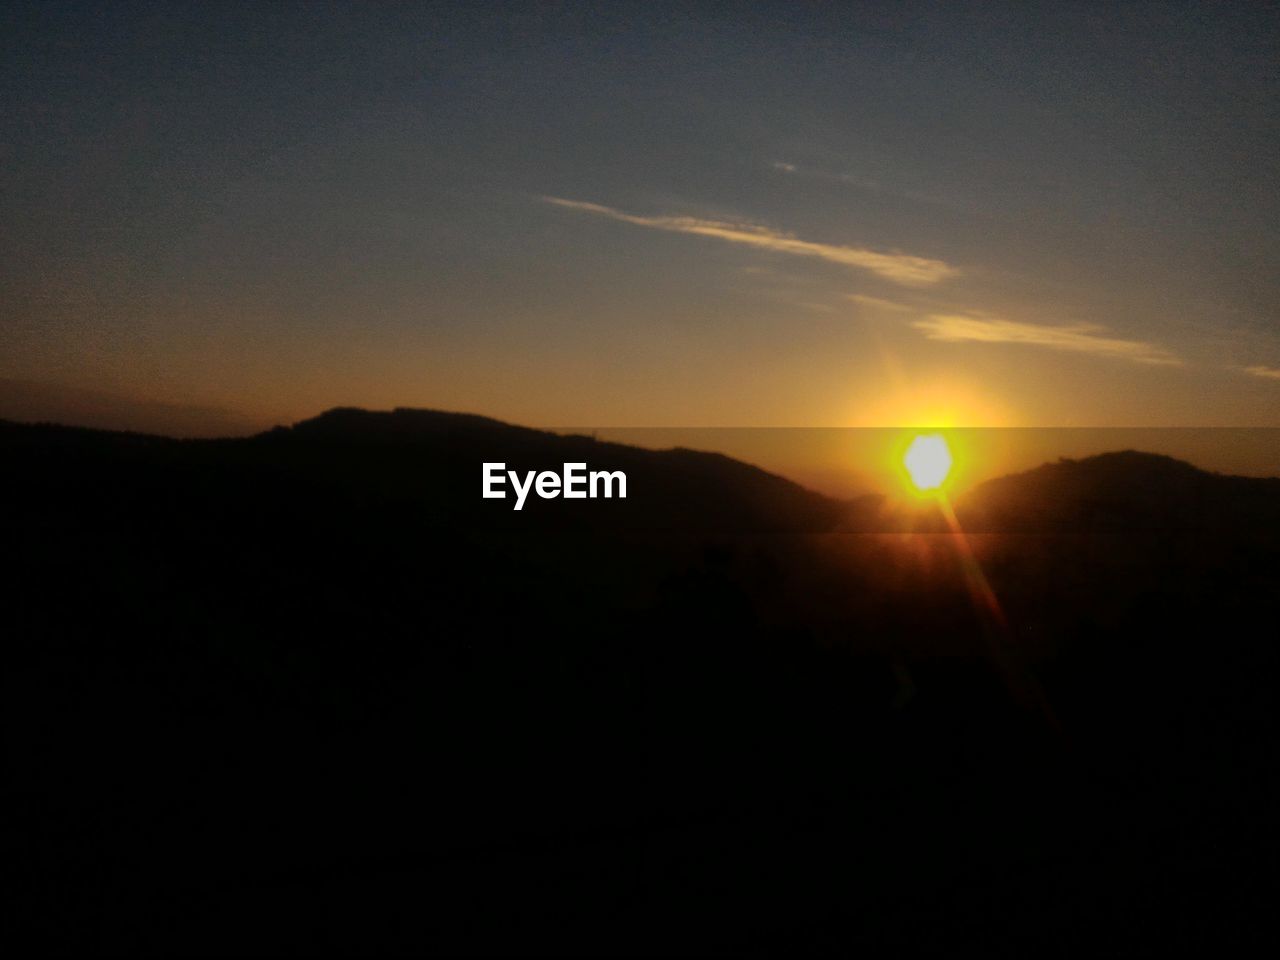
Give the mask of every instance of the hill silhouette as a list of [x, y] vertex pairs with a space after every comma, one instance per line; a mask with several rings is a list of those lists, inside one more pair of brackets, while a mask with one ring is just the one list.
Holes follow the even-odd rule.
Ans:
[[[403, 475], [415, 495], [448, 497], [451, 510], [474, 508], [500, 514], [505, 524], [511, 502], [485, 503], [477, 495], [479, 464], [487, 460], [507, 460], [512, 468], [558, 471], [564, 462], [584, 462], [626, 472], [632, 490], [628, 498], [589, 512], [589, 524], [644, 529], [745, 532], [828, 530], [840, 515], [841, 505], [776, 475], [722, 455], [684, 449], [648, 450], [577, 435], [563, 435], [514, 426], [479, 416], [399, 408], [387, 414], [341, 407], [259, 439], [283, 445], [340, 444], [381, 451], [390, 457], [420, 455]], [[555, 500], [538, 502], [535, 523], [546, 518], [558, 526], [583, 519], [582, 505]]]
[[1207, 472], [1167, 456], [1133, 451], [1120, 451], [1077, 460], [1062, 460], [1025, 472], [988, 481], [967, 495], [957, 509], [966, 516], [966, 527], [977, 530], [1042, 532], [1156, 530], [1197, 528], [1219, 534], [1226, 530], [1274, 530], [1280, 523], [1280, 479], [1227, 476]]
[[[5, 846], [13, 930], [62, 952], [752, 952], [919, 948], [1025, 953], [1242, 946], [1264, 935], [1277, 799], [1274, 628], [1280, 605], [1276, 482], [1217, 476], [1162, 457], [1129, 452], [1056, 463], [980, 486], [958, 503], [969, 555], [926, 514], [915, 537], [878, 501], [837, 502], [723, 455], [632, 448], [434, 411], [338, 411], [242, 440], [184, 440], [0, 421], [5, 542], [9, 549], [3, 679], [13, 815]], [[480, 462], [494, 459], [525, 471], [579, 461], [628, 472], [627, 500], [535, 503], [520, 512], [477, 494]]]

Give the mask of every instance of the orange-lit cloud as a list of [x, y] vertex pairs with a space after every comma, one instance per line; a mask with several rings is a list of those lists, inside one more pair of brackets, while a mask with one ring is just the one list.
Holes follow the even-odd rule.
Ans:
[[1011, 343], [1043, 347], [1048, 349], [1077, 352], [1112, 359], [1121, 359], [1148, 365], [1177, 366], [1183, 364], [1180, 359], [1163, 349], [1146, 342], [1104, 336], [1105, 328], [1094, 324], [1080, 324], [1064, 326], [1047, 326], [1007, 320], [988, 316], [935, 314], [911, 324], [924, 332], [929, 339], [950, 342]]
[[867, 249], [808, 241], [758, 225], [730, 223], [679, 216], [647, 217], [634, 215], [602, 205], [553, 197], [543, 197], [546, 202], [572, 209], [608, 217], [617, 221], [664, 231], [709, 237], [779, 253], [815, 258], [869, 271], [889, 281], [906, 286], [930, 285], [958, 275], [959, 271], [943, 261], [897, 253], [883, 253]]
[[1245, 368], [1245, 372], [1253, 376], [1266, 379], [1280, 380], [1280, 368], [1275, 368], [1262, 365], [1254, 365]]

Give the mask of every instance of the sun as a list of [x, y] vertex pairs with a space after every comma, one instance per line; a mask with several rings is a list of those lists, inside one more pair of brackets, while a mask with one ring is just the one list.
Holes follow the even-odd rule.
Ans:
[[941, 488], [951, 471], [953, 461], [951, 452], [945, 438], [939, 434], [921, 434], [915, 436], [907, 448], [903, 458], [903, 463], [912, 482], [919, 491], [924, 492], [936, 491]]

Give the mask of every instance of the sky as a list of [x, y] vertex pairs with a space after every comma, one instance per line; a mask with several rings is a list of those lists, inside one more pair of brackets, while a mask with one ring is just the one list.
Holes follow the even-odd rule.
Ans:
[[1280, 14], [1270, 5], [846, 4], [7, 4], [0, 14], [0, 416], [57, 408], [60, 417], [193, 432], [239, 431], [306, 418], [334, 405], [434, 407], [546, 427], [1134, 426], [1280, 426]]

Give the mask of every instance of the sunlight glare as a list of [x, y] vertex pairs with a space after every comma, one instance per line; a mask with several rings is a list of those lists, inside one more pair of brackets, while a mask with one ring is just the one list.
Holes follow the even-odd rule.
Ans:
[[952, 456], [946, 440], [939, 434], [918, 435], [913, 439], [904, 456], [904, 465], [914, 485], [921, 491], [932, 491], [940, 488], [950, 472], [952, 465]]

